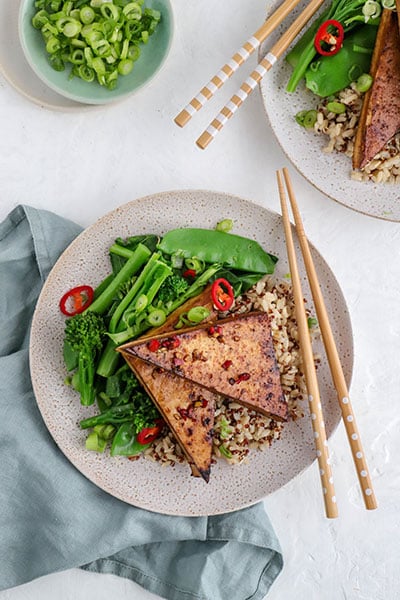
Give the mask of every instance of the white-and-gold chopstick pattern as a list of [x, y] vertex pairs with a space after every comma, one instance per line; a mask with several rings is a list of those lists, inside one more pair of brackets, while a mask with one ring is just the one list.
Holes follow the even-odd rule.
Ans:
[[201, 90], [179, 114], [175, 119], [175, 123], [184, 128], [187, 123], [206, 103], [216, 92], [235, 72], [260, 45], [261, 41], [252, 35], [247, 41], [220, 70]]
[[188, 122], [213, 96], [217, 91], [258, 48], [261, 44], [295, 7], [299, 4], [300, 0], [285, 0], [267, 20], [263, 24], [235, 53], [232, 57], [206, 85], [201, 90], [177, 116], [174, 122], [181, 127], [184, 127]]
[[207, 128], [195, 142], [201, 149], [205, 149], [227, 122], [250, 95], [264, 76], [273, 66], [294, 39], [322, 4], [324, 0], [311, 0], [307, 6], [282, 35], [241, 86]]

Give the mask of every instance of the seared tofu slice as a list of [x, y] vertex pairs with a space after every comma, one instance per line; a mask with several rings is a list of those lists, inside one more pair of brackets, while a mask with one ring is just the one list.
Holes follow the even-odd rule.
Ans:
[[279, 369], [277, 364], [267, 312], [251, 312], [215, 322], [203, 324], [199, 327], [148, 337], [144, 340], [137, 340], [120, 347], [125, 356], [134, 356], [154, 365], [200, 385], [214, 393], [230, 398], [254, 410], [283, 421], [287, 420], [288, 408], [281, 386]]
[[165, 371], [130, 354], [123, 352], [123, 356], [142, 384], [162, 415], [186, 456], [194, 476], [200, 476], [207, 482], [209, 481], [211, 465], [215, 406], [216, 395], [201, 387], [179, 377], [169, 371]]
[[371, 64], [370, 73], [373, 78], [373, 84], [364, 97], [363, 105], [356, 133], [353, 157], [353, 168], [361, 169], [372, 160], [385, 145], [400, 129], [400, 40], [398, 19], [395, 11], [383, 9]]
[[[216, 399], [216, 395], [189, 381], [184, 381], [179, 377], [167, 371], [162, 370], [136, 357], [122, 352], [126, 361], [138, 378], [160, 412], [188, 460], [193, 476], [200, 477], [209, 482], [211, 464], [213, 437], [214, 416]], [[217, 318], [217, 313], [213, 307], [210, 290], [212, 286], [207, 286], [200, 295], [190, 299], [170, 315], [162, 326], [152, 330], [147, 335], [153, 335], [173, 331], [181, 315], [196, 306], [202, 306], [208, 308], [210, 313], [207, 319], [212, 320]]]

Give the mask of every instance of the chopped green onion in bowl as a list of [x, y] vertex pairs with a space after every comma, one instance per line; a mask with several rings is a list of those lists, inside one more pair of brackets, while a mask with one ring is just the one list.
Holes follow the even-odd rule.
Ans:
[[56, 92], [75, 101], [88, 104], [105, 104], [126, 96], [140, 89], [153, 78], [163, 65], [170, 49], [173, 33], [173, 18], [170, 0], [109, 0], [105, 2], [100, 0], [22, 0], [19, 13], [19, 32], [21, 44], [28, 63], [40, 79]]

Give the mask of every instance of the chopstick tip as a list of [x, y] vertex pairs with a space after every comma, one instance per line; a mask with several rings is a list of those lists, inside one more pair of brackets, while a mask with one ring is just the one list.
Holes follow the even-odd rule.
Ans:
[[174, 121], [178, 126], [183, 128], [189, 121], [191, 119], [191, 115], [189, 113], [186, 109], [184, 109], [175, 117]]
[[213, 137], [209, 132], [205, 131], [201, 134], [201, 135], [196, 141], [196, 145], [202, 150], [206, 149], [209, 144], [213, 139]]

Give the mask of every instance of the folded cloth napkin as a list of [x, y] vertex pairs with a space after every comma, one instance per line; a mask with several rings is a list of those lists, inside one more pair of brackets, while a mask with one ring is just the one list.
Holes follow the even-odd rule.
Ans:
[[81, 230], [79, 226], [52, 213], [27, 206], [17, 206], [0, 226], [0, 415], [0, 589], [14, 587], [44, 575], [76, 567], [99, 573], [110, 573], [131, 579], [150, 591], [170, 600], [260, 600], [266, 596], [271, 585], [280, 572], [283, 564], [280, 546], [261, 503], [234, 513], [208, 517], [176, 517], [149, 512], [126, 504], [96, 487], [65, 458], [46, 429], [35, 401], [29, 374], [28, 350], [31, 319], [42, 285], [59, 255]]

